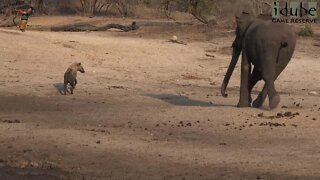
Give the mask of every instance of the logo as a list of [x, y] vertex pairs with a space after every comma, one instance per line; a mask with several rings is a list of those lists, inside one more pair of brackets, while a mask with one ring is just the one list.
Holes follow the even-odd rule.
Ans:
[[317, 6], [317, 2], [304, 2], [306, 3], [295, 1], [285, 2], [285, 4], [281, 6], [279, 1], [274, 1], [272, 5], [272, 21], [276, 23], [282, 23], [280, 22], [289, 23], [316, 23], [316, 21], [318, 17]]

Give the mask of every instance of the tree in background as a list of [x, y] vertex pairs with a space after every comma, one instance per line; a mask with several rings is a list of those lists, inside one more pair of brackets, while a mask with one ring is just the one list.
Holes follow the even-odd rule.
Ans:
[[44, 0], [37, 0], [36, 7], [38, 13], [43, 13], [44, 11]]
[[[113, 15], [130, 16], [134, 15], [134, 10], [139, 10], [139, 8], [145, 8], [151, 10], [155, 14], [154, 12], [158, 12], [160, 16], [162, 15], [169, 19], [173, 19], [173, 12], [177, 12], [188, 13], [192, 15], [201, 22], [206, 24], [210, 23], [210, 17], [215, 16], [220, 17], [233, 16], [238, 11], [247, 9], [251, 13], [257, 15], [261, 13], [270, 13], [271, 9], [270, 6], [274, 0], [26, 0], [27, 3], [31, 3], [36, 10], [36, 13], [57, 14], [76, 14], [80, 13], [85, 16], [92, 16], [96, 14], [103, 15]], [[16, 0], [0, 0], [0, 14], [4, 14], [8, 16], [12, 13], [11, 10], [14, 9], [13, 5]], [[320, 11], [320, 0], [298, 0], [303, 2], [312, 1], [317, 1]], [[285, 2], [287, 0], [278, 0], [281, 2]]]
[[83, 10], [83, 15], [85, 16], [92, 17], [94, 14], [95, 8], [97, 1], [98, 0], [80, 0], [81, 5]]
[[8, 16], [12, 15], [12, 14], [14, 7], [17, 3], [17, 1], [15, 0], [3, 0], [1, 4], [0, 2], [0, 7], [3, 7], [0, 10], [2, 11], [5, 16]]

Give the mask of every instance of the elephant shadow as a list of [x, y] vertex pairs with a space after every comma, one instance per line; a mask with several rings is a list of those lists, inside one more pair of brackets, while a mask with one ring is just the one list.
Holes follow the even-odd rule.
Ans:
[[64, 84], [62, 83], [54, 83], [53, 85], [61, 95], [64, 95]]
[[215, 103], [198, 100], [193, 100], [186, 96], [170, 94], [147, 94], [146, 96], [161, 100], [174, 105], [179, 106], [190, 106], [209, 107], [217, 107], [227, 106], [234, 107], [231, 105], [217, 104]]

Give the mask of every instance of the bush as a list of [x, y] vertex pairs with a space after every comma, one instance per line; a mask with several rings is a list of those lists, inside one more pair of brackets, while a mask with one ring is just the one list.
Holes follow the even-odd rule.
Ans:
[[315, 34], [314, 33], [312, 29], [310, 23], [309, 25], [305, 25], [298, 33], [299, 36], [307, 37], [311, 37]]

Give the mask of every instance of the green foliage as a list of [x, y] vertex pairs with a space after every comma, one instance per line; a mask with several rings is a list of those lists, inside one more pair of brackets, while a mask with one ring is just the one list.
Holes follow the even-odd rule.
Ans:
[[214, 15], [216, 13], [217, 9], [217, 7], [215, 1], [211, 0], [200, 0], [199, 3], [198, 10], [202, 15], [207, 16]]
[[315, 34], [314, 33], [312, 29], [310, 24], [306, 24], [298, 33], [299, 36], [307, 37], [311, 37]]

